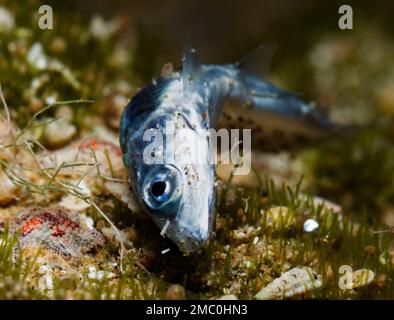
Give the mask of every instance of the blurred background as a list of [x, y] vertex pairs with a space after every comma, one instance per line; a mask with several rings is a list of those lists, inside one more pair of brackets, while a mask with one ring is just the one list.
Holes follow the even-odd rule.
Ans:
[[[325, 1], [301, 0], [296, 2], [289, 0], [266, 0], [236, 1], [215, 0], [187, 1], [176, 0], [166, 1], [111, 1], [105, 0], [91, 1], [87, 0], [79, 1], [75, 0], [65, 4], [54, 4], [54, 8], [61, 5], [85, 15], [100, 14], [107, 18], [119, 15], [128, 23], [131, 38], [136, 32], [143, 41], [142, 46], [155, 46], [156, 54], [161, 63], [169, 60], [178, 61], [186, 44], [190, 44], [196, 48], [202, 61], [213, 62], [235, 61], [261, 43], [274, 41], [278, 46], [277, 57], [282, 58], [295, 53], [301, 57], [306, 54], [312, 44], [328, 34], [334, 34], [340, 36], [351, 35], [355, 38], [368, 24], [373, 26], [392, 36], [394, 31], [393, 22], [394, 2], [385, 0], [371, 1]], [[343, 31], [338, 28], [338, 8], [344, 4], [352, 5], [354, 12], [354, 29], [350, 31]]]

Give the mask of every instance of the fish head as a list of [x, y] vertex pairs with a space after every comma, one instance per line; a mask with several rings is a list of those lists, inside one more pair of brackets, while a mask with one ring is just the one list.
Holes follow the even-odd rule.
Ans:
[[[187, 253], [195, 251], [204, 246], [207, 242], [211, 233], [214, 214], [214, 203], [215, 193], [213, 180], [209, 182], [206, 180], [191, 181], [188, 170], [192, 171], [195, 178], [198, 171], [202, 177], [206, 175], [209, 168], [201, 166], [192, 169], [184, 167], [180, 168], [172, 164], [158, 164], [156, 165], [150, 165], [138, 189], [140, 189], [141, 201], [143, 207], [160, 229], [162, 235], [167, 237], [179, 247], [183, 252]], [[210, 176], [209, 171], [207, 178]]]
[[162, 235], [168, 238], [178, 246], [180, 250], [186, 253], [195, 251], [203, 247], [209, 239], [212, 229], [214, 218], [215, 196], [215, 167], [212, 160], [213, 155], [211, 142], [207, 137], [206, 125], [203, 120], [197, 107], [197, 102], [191, 98], [186, 99], [183, 92], [184, 88], [180, 79], [165, 80], [161, 79], [153, 85], [147, 87], [136, 94], [123, 113], [121, 122], [120, 143], [122, 148], [124, 162], [128, 170], [129, 181], [136, 199], [142, 208], [152, 219], [159, 228]]

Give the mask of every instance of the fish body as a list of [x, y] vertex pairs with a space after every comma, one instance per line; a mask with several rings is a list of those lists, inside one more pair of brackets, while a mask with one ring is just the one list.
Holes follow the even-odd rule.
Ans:
[[[123, 159], [128, 171], [131, 186], [137, 200], [143, 209], [154, 221], [164, 235], [174, 242], [184, 252], [189, 253], [198, 250], [206, 244], [210, 236], [214, 219], [215, 195], [215, 169], [212, 142], [206, 132], [210, 129], [219, 127], [252, 128], [252, 138], [255, 146], [261, 146], [261, 139], [268, 136], [279, 144], [288, 137], [313, 137], [333, 128], [333, 124], [308, 105], [290, 93], [284, 91], [254, 74], [242, 69], [239, 64], [213, 65], [196, 65], [193, 50], [185, 54], [182, 70], [169, 77], [162, 77], [140, 90], [132, 99], [124, 111], [121, 118], [120, 141], [123, 153]], [[226, 101], [236, 102], [222, 110]]]

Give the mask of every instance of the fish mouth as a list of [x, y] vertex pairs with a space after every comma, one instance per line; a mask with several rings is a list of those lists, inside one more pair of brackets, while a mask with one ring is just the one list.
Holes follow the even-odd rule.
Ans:
[[[214, 219], [214, 212], [210, 211], [203, 215], [201, 215], [199, 221], [190, 221], [189, 218], [186, 222], [182, 213], [172, 218], [164, 218], [152, 217], [156, 224], [161, 229], [160, 234], [165, 237], [178, 246], [181, 251], [186, 254], [195, 252], [203, 248], [208, 244], [212, 232], [212, 222]], [[185, 216], [189, 216], [185, 212]]]
[[209, 240], [210, 236], [210, 227], [207, 232], [196, 232], [175, 226], [173, 228], [169, 227], [166, 236], [173, 242], [174, 242], [183, 253], [192, 253], [197, 251], [201, 249], [206, 246]]

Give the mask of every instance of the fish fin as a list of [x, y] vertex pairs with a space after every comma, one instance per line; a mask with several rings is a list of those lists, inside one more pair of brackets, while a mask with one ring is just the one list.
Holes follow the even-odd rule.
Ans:
[[[223, 115], [220, 117], [216, 129], [225, 128], [252, 129], [252, 148], [258, 150], [270, 152], [276, 152], [284, 150], [291, 151], [295, 151], [307, 147], [316, 145], [321, 142], [332, 139], [342, 131], [340, 127], [330, 123], [325, 117], [321, 119], [319, 113], [314, 113], [305, 117], [299, 117], [290, 115], [275, 108], [266, 107], [265, 103], [257, 106], [246, 106], [240, 107], [238, 101], [231, 101], [226, 105]], [[266, 101], [268, 105], [273, 102], [268, 98]]]
[[249, 73], [254, 74], [260, 77], [265, 77], [268, 73], [270, 69], [273, 56], [276, 50], [277, 46], [275, 42], [269, 42], [264, 44], [260, 44], [259, 46], [248, 53], [241, 59], [235, 64], [239, 67], [238, 68]]
[[188, 48], [185, 52], [182, 61], [183, 62], [182, 73], [183, 91], [186, 95], [194, 91], [198, 78], [200, 69], [200, 65], [198, 63], [196, 59], [196, 50], [192, 48]]

